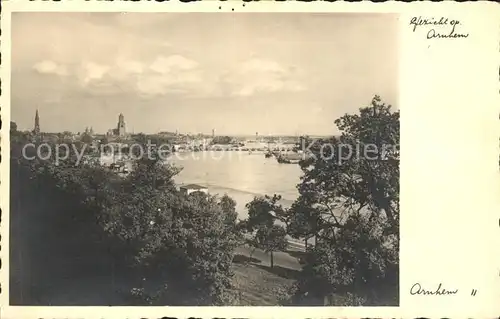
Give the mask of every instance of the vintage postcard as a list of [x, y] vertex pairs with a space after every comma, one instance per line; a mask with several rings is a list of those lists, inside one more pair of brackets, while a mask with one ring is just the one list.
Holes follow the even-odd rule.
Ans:
[[199, 2], [4, 1], [1, 16], [1, 210], [1, 318], [256, 318], [461, 317], [490, 318], [500, 313], [500, 232], [499, 115], [500, 8], [492, 3], [418, 3], [236, 2], [203, 1]]

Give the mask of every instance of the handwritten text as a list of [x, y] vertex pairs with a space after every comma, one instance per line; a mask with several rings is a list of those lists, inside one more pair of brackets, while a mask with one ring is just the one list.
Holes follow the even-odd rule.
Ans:
[[444, 288], [442, 288], [442, 284], [440, 283], [436, 289], [424, 289], [421, 285], [420, 283], [415, 283], [410, 289], [410, 294], [413, 295], [453, 295], [457, 294], [458, 290], [459, 289], [452, 290], [448, 290]]
[[414, 29], [411, 31], [416, 32], [418, 28], [424, 27], [431, 27], [431, 29], [427, 29], [426, 39], [457, 38], [466, 38], [470, 35], [467, 33], [459, 33], [457, 30], [459, 25], [461, 25], [459, 20], [450, 19], [446, 17], [442, 17], [436, 18], [435, 17], [425, 18], [420, 16], [418, 17], [412, 17], [410, 21], [410, 25]]

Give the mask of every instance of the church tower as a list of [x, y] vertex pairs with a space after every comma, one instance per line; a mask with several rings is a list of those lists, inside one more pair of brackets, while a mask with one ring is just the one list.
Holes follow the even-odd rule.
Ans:
[[35, 135], [39, 135], [40, 133], [40, 129], [39, 116], [38, 109], [36, 110], [35, 119], [34, 128], [33, 132]]
[[118, 121], [117, 130], [118, 135], [120, 136], [124, 136], [126, 133], [125, 123], [123, 114], [121, 113], [120, 113]]

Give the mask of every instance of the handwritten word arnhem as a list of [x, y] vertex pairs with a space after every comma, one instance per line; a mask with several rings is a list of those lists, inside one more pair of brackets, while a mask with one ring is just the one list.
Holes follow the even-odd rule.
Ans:
[[[413, 32], [417, 32], [416, 31], [418, 27], [423, 27], [428, 26], [432, 27], [427, 33], [427, 39], [442, 38], [466, 38], [470, 35], [467, 33], [458, 33], [456, 30], [457, 26], [461, 25], [459, 20], [455, 20], [444, 17], [437, 18], [433, 17], [429, 18], [423, 18], [421, 16], [417, 17], [411, 17], [410, 24], [413, 28]], [[443, 31], [439, 32], [444, 28], [444, 33]]]
[[458, 290], [459, 289], [452, 290], [448, 290], [444, 288], [442, 288], [442, 284], [440, 283], [436, 289], [429, 290], [422, 287], [420, 283], [415, 283], [410, 289], [410, 294], [413, 295], [452, 295], [457, 294]]

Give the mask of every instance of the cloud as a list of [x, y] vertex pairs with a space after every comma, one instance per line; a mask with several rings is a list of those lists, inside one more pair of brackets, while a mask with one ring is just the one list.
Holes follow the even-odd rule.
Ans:
[[143, 62], [120, 56], [112, 64], [97, 63], [93, 61], [85, 61], [78, 64], [59, 65], [51, 61], [43, 61], [35, 65], [37, 71], [41, 73], [50, 73], [70, 75], [76, 80], [76, 84], [88, 94], [97, 95], [106, 95], [119, 94], [125, 90], [135, 92], [142, 96], [155, 96], [170, 93], [196, 93], [197, 87], [203, 84], [202, 73], [198, 67], [198, 63], [185, 57], [178, 55], [165, 56], [159, 55], [147, 62]]
[[64, 65], [60, 65], [53, 61], [48, 60], [44, 60], [35, 64], [32, 68], [39, 73], [44, 74], [52, 74], [61, 76], [65, 76], [68, 74], [67, 69]]
[[150, 69], [156, 72], [164, 74], [164, 73], [168, 73], [183, 70], [192, 70], [198, 67], [198, 63], [194, 61], [179, 55], [173, 55], [166, 57], [162, 56], [158, 56], [150, 66]]
[[289, 92], [305, 90], [299, 82], [299, 74], [292, 68], [283, 66], [273, 60], [251, 59], [230, 67], [214, 70], [210, 73], [200, 67], [198, 62], [183, 56], [175, 54], [176, 55], [158, 55], [147, 61], [138, 61], [122, 55], [109, 64], [86, 61], [76, 64], [62, 65], [52, 61], [43, 61], [36, 65], [38, 72], [69, 75], [74, 77], [78, 86], [89, 94], [96, 95], [108, 95], [119, 94], [125, 91], [134, 92], [143, 97], [153, 97], [168, 94], [186, 94], [194, 97], [235, 96], [249, 97], [260, 93]]
[[283, 67], [278, 64], [277, 62], [268, 60], [257, 59], [253, 58], [242, 63], [240, 67], [242, 72], [245, 73], [259, 72], [264, 73], [274, 73], [278, 74], [286, 72]]
[[103, 65], [92, 62], [86, 62], [81, 64], [79, 69], [77, 72], [77, 76], [81, 82], [84, 86], [90, 83], [95, 81], [99, 81], [105, 77], [112, 68], [109, 66]]
[[137, 91], [142, 95], [148, 96], [163, 95], [169, 93], [196, 93], [197, 89], [196, 84], [203, 82], [201, 76], [198, 72], [181, 72], [183, 73], [161, 74], [150, 74], [139, 76], [136, 85]]
[[173, 55], [169, 56], [157, 56], [152, 63], [147, 67], [146, 72], [137, 77], [136, 87], [140, 94], [148, 96], [161, 95], [168, 93], [195, 93], [197, 89], [197, 85], [202, 83], [202, 75], [200, 70], [198, 70], [198, 63], [194, 61], [179, 55]]
[[299, 83], [297, 74], [293, 68], [286, 68], [275, 61], [259, 59], [254, 58], [241, 63], [234, 73], [226, 77], [226, 81], [229, 81], [233, 88], [232, 95], [241, 96], [250, 96], [259, 93], [269, 93], [283, 91], [301, 91], [305, 89], [303, 85]]
[[116, 66], [118, 72], [116, 73], [122, 73], [124, 76], [130, 74], [140, 74], [146, 69], [146, 65], [143, 63], [138, 61], [126, 59], [122, 57], [121, 57], [117, 59]]

